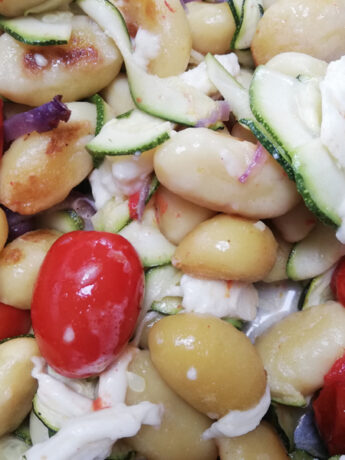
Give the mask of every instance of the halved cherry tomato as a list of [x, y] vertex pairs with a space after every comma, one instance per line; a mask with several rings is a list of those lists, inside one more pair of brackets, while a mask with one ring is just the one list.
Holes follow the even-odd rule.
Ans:
[[345, 355], [337, 360], [324, 378], [324, 385], [319, 394], [313, 403], [315, 418], [320, 434], [327, 446], [330, 455], [343, 454], [345, 451], [345, 378]]
[[345, 257], [342, 257], [339, 261], [333, 273], [331, 281], [331, 288], [335, 297], [341, 304], [345, 306]]
[[16, 308], [0, 302], [0, 340], [25, 334], [29, 332], [31, 325], [30, 311]]
[[103, 371], [128, 342], [136, 324], [144, 289], [144, 276], [140, 260], [135, 250], [129, 242], [119, 235], [102, 232], [75, 231], [62, 236], [51, 246], [41, 267], [34, 291], [31, 310], [33, 326], [40, 351], [51, 367], [64, 376], [82, 378], [97, 374]]

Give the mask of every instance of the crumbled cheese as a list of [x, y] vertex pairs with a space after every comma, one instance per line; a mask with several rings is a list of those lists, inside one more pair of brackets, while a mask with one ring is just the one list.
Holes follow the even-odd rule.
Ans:
[[[210, 96], [216, 94], [218, 91], [209, 78], [208, 75], [206, 63], [203, 60], [198, 66], [179, 75], [179, 78], [189, 85], [197, 89]], [[237, 56], [233, 53], [223, 55], [216, 55], [215, 57], [225, 68], [232, 76], [236, 77], [240, 72], [240, 68]]]
[[128, 380], [127, 368], [135, 350], [128, 346], [116, 362], [100, 375], [98, 397], [107, 408], [93, 411], [93, 400], [78, 394], [62, 382], [47, 374], [44, 358], [33, 358], [34, 366], [32, 374], [39, 381], [38, 396], [55, 410], [60, 411], [66, 414], [66, 420], [55, 435], [44, 442], [37, 444], [25, 452], [26, 460], [40, 460], [46, 458], [50, 460], [99, 460], [107, 457], [117, 439], [133, 436], [140, 430], [142, 424], [158, 426], [161, 420], [163, 408], [159, 405], [145, 401], [129, 407], [124, 404]]
[[124, 196], [128, 196], [140, 190], [149, 174], [153, 171], [153, 156], [148, 153], [138, 156], [132, 155], [113, 158], [107, 156], [99, 168], [94, 169], [89, 178], [95, 203], [96, 210], [99, 210], [110, 198], [117, 197], [121, 202], [124, 198]]
[[140, 27], [137, 32], [136, 36], [134, 40], [134, 49], [133, 58], [137, 65], [146, 71], [148, 65], [151, 60], [157, 57], [159, 53], [161, 48], [159, 35], [154, 34]]
[[265, 223], [261, 221], [258, 221], [252, 225], [260, 231], [264, 231], [266, 228], [266, 227]]
[[38, 53], [35, 53], [34, 56], [35, 63], [40, 67], [44, 67], [48, 65], [48, 60], [42, 55]]
[[218, 280], [209, 280], [197, 278], [186, 274], [182, 276], [180, 283], [183, 297], [182, 305], [188, 312], [205, 313], [218, 317], [233, 317], [240, 318], [244, 320], [251, 320], [255, 318], [258, 301], [258, 295], [254, 285], [238, 282], [229, 282]]
[[321, 141], [328, 149], [333, 156], [339, 163], [343, 167], [345, 167], [345, 152], [344, 148], [345, 142], [345, 55], [338, 60], [331, 62], [328, 66], [326, 74], [320, 85], [322, 101]]

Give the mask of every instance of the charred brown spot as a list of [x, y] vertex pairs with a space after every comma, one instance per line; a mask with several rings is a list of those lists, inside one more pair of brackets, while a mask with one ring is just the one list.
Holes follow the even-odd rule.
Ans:
[[89, 122], [73, 122], [75, 123], [61, 124], [60, 123], [59, 127], [51, 131], [49, 135], [50, 139], [47, 148], [45, 152], [48, 155], [53, 155], [61, 153], [65, 149], [72, 143], [77, 141], [80, 137], [84, 136], [89, 133]]
[[0, 261], [2, 266], [3, 265], [14, 265], [16, 264], [25, 258], [24, 252], [17, 248], [10, 248], [6, 247], [2, 252]]
[[41, 229], [43, 230], [32, 231], [34, 232], [29, 232], [25, 234], [20, 237], [21, 240], [27, 241], [35, 243], [39, 243], [43, 240], [47, 238], [49, 238], [53, 236], [56, 236], [55, 232], [47, 229]]
[[[100, 59], [98, 51], [90, 42], [87, 42], [80, 37], [74, 35], [68, 45], [62, 45], [43, 47], [30, 47], [24, 55], [24, 68], [31, 73], [38, 73], [42, 71], [48, 70], [54, 66], [72, 67], [80, 65], [86, 65], [97, 62]], [[39, 66], [34, 55], [39, 54], [45, 58], [48, 63], [44, 66]]]

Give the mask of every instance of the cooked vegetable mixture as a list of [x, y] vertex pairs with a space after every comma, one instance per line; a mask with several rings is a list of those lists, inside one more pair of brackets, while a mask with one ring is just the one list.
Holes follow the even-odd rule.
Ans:
[[345, 0], [0, 0], [0, 460], [312, 460], [345, 459]]

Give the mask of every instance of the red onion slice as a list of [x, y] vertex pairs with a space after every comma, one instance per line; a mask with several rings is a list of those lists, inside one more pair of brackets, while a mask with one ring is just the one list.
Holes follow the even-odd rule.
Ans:
[[226, 101], [216, 101], [216, 108], [207, 118], [201, 119], [196, 123], [195, 127], [208, 127], [213, 125], [219, 121], [225, 121], [229, 120], [230, 112], [230, 107], [228, 102]]
[[257, 166], [264, 161], [265, 161], [266, 157], [264, 153], [264, 148], [258, 141], [257, 147], [252, 160], [246, 170], [238, 179], [241, 183], [245, 183], [250, 175]]
[[34, 216], [24, 216], [12, 211], [4, 206], [1, 206], [5, 212], [8, 224], [9, 229], [9, 233], [7, 243], [18, 237], [26, 233], [35, 229], [34, 220]]
[[61, 102], [62, 96], [58, 95], [51, 101], [33, 109], [13, 116], [7, 120], [4, 121], [4, 137], [5, 143], [8, 143], [23, 135], [30, 133], [34, 131], [41, 132], [49, 131], [57, 127], [60, 121], [68, 121], [71, 113], [64, 103]]

